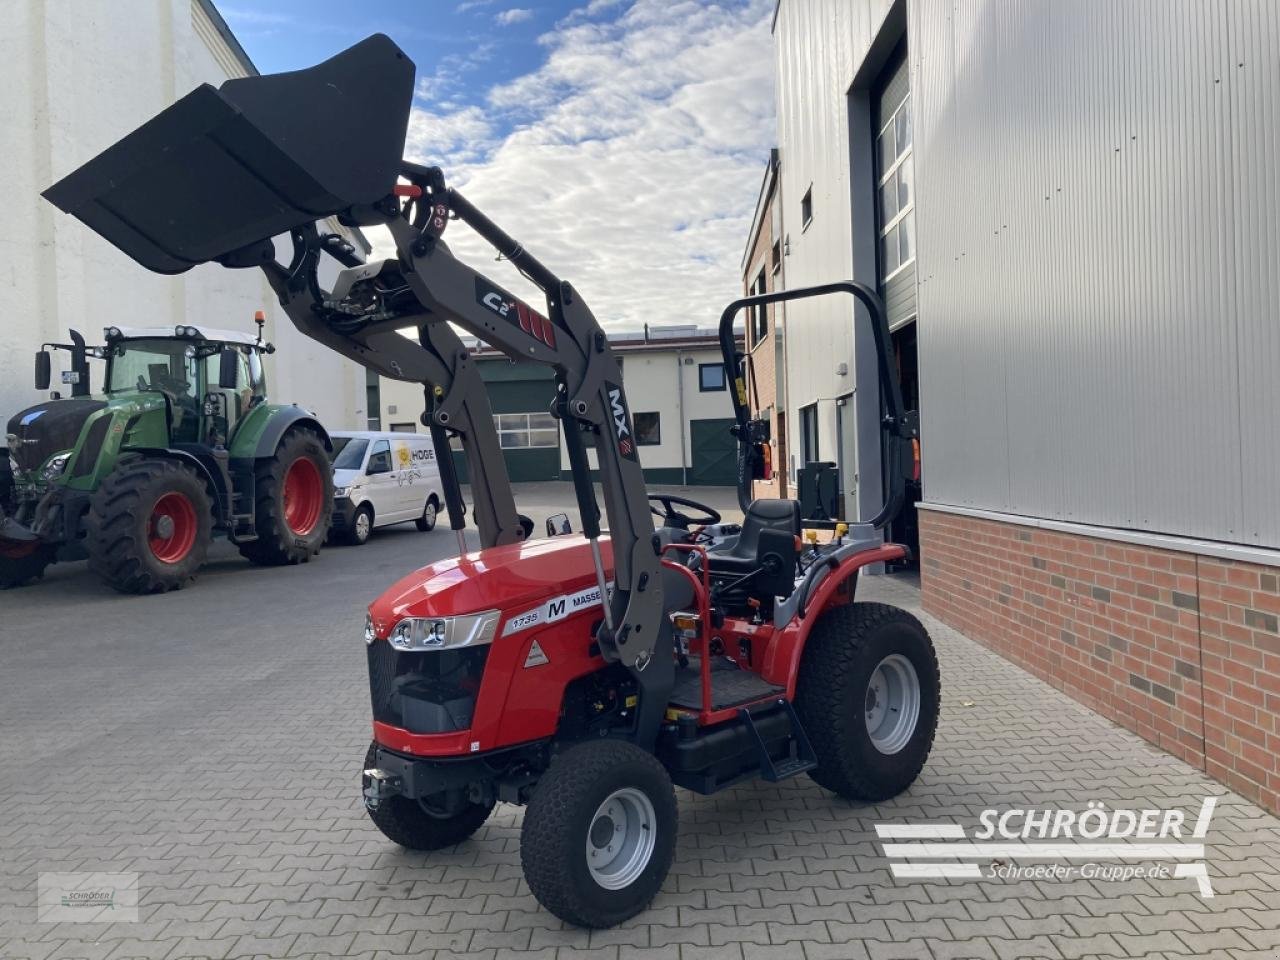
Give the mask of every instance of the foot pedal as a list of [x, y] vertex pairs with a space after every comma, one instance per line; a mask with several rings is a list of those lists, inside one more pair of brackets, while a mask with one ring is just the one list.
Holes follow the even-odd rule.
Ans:
[[790, 722], [792, 733], [788, 756], [777, 761], [772, 758], [749, 710], [741, 708], [738, 713], [756, 746], [762, 778], [769, 782], [778, 782], [815, 768], [818, 764], [816, 756], [795, 712], [790, 702], [780, 698], [777, 703], [786, 713]]

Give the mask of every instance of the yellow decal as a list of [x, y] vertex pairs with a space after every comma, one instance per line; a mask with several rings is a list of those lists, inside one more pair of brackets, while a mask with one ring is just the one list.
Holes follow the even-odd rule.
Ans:
[[745, 387], [745, 382], [742, 377], [738, 377], [735, 381], [736, 389], [740, 405], [746, 406], [747, 402], [747, 395]]
[[398, 444], [396, 447], [396, 456], [400, 470], [409, 469], [412, 465], [412, 454], [407, 444]]
[[627, 708], [631, 708], [636, 706], [638, 702], [638, 696], [633, 694], [626, 697], [624, 702]]

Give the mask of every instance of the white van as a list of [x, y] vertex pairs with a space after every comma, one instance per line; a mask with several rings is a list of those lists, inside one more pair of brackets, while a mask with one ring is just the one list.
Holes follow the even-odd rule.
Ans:
[[355, 544], [365, 543], [373, 528], [414, 520], [420, 532], [433, 530], [444, 501], [435, 449], [429, 436], [413, 433], [357, 431], [336, 431], [331, 433], [334, 493], [334, 508], [331, 537]]

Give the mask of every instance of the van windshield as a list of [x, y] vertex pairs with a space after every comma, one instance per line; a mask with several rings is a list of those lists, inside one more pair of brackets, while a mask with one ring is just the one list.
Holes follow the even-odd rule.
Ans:
[[358, 438], [352, 438], [336, 437], [332, 439], [334, 449], [333, 456], [333, 466], [335, 470], [348, 469], [356, 470], [362, 467], [369, 440]]

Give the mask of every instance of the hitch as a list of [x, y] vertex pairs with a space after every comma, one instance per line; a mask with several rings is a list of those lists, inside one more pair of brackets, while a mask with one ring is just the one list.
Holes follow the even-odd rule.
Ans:
[[381, 801], [402, 794], [403, 780], [399, 775], [393, 774], [378, 768], [370, 768], [363, 771], [363, 776], [366, 781], [363, 791], [366, 808], [370, 810], [376, 810]]

